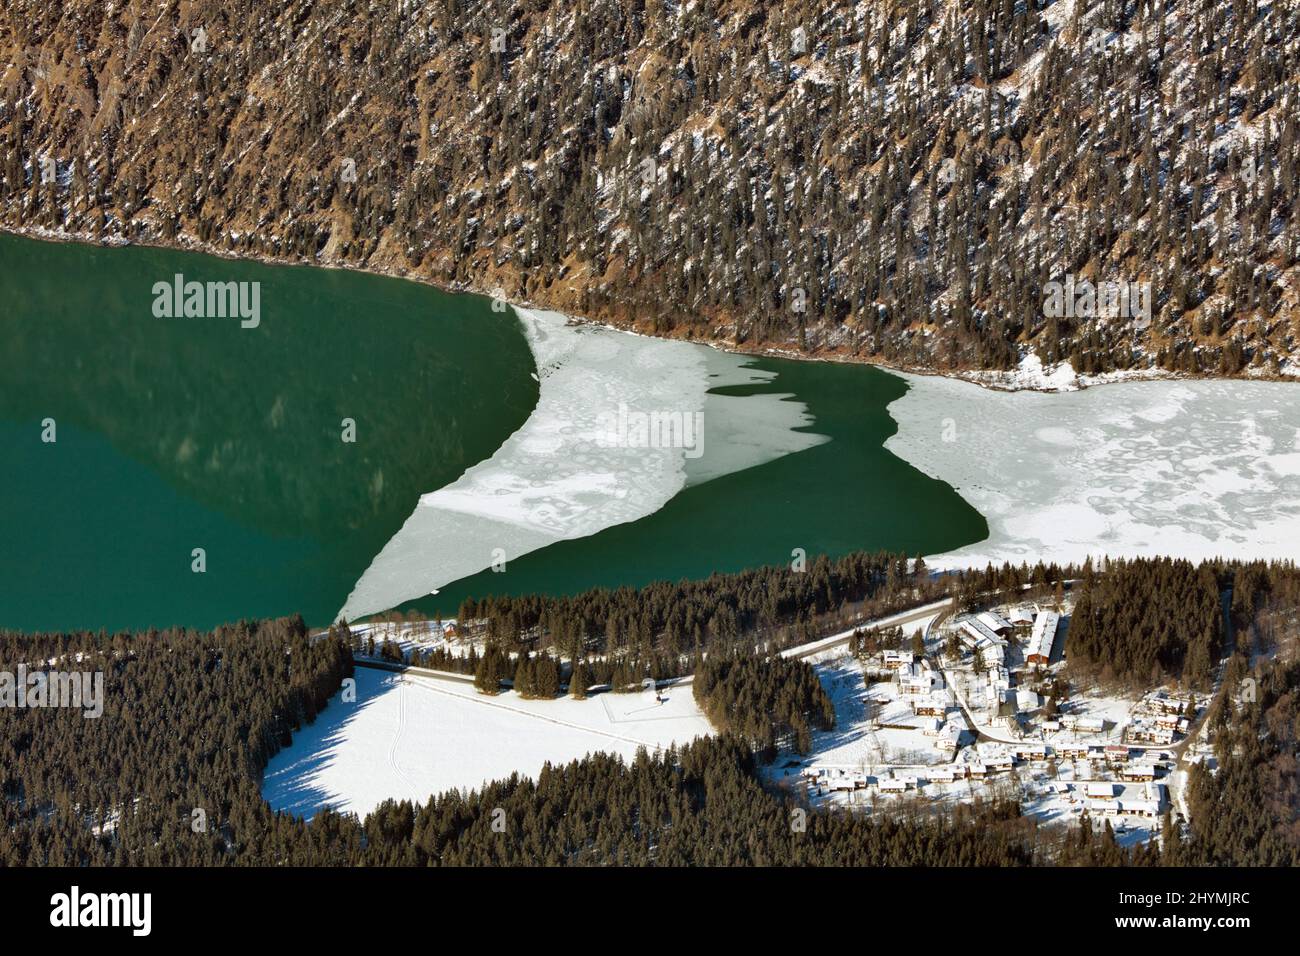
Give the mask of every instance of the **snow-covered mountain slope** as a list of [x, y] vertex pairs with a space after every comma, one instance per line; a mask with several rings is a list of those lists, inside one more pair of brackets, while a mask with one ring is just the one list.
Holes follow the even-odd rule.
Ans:
[[[0, 226], [201, 246], [232, 253], [366, 266], [675, 336], [852, 355], [916, 368], [1014, 370], [1032, 353], [1048, 368], [1068, 359], [1081, 375], [1156, 368], [1195, 374], [1285, 375], [1300, 363], [1296, 209], [1300, 5], [1250, 0], [871, 0], [844, 2], [712, 0], [593, 3], [337, 0], [120, 2], [11, 0], [0, 23]], [[1124, 292], [1109, 307], [1050, 292], [1087, 283]]]

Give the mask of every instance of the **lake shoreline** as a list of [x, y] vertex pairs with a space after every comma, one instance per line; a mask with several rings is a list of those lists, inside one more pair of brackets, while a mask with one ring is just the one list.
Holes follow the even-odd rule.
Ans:
[[[748, 347], [741, 343], [717, 337], [658, 335], [636, 328], [634, 323], [626, 324], [576, 315], [570, 309], [535, 300], [522, 299], [509, 302], [526, 308], [560, 312], [574, 322], [652, 338], [689, 342], [733, 354], [811, 362], [865, 365], [888, 371], [964, 381], [994, 392], [1035, 392], [1053, 394], [1135, 381], [1252, 381], [1300, 382], [1300, 367], [1294, 374], [1193, 375], [1151, 368], [1108, 373], [1097, 376], [1074, 375], [1060, 385], [1034, 384], [1032, 374], [1023, 382], [1014, 382], [1015, 373], [976, 369], [941, 370], [926, 366], [904, 365], [825, 349], [815, 354], [780, 346]], [[132, 240], [113, 235], [98, 238], [90, 234], [52, 230], [40, 227], [15, 227], [0, 222], [0, 232], [39, 241], [86, 244], [109, 247], [133, 246], [199, 253], [233, 261], [249, 261], [278, 266], [302, 266], [355, 272], [416, 282], [450, 295], [476, 295], [493, 297], [495, 291], [463, 285], [444, 286], [407, 269], [389, 266], [364, 266], [322, 258], [311, 260], [286, 256], [238, 255], [186, 236], [170, 241]]]

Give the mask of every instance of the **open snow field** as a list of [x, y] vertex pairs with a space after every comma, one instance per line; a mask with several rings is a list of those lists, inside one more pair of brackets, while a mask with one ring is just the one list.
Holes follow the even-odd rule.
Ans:
[[666, 701], [656, 704], [653, 694], [601, 694], [581, 702], [568, 698], [544, 701], [523, 700], [511, 691], [492, 698], [478, 694], [471, 683], [390, 673], [357, 667], [356, 702], [345, 703], [338, 694], [313, 723], [294, 734], [293, 743], [274, 757], [264, 773], [263, 794], [273, 808], [309, 817], [324, 807], [365, 815], [386, 798], [425, 801], [433, 794], [459, 788], [472, 789], [515, 772], [534, 777], [546, 762], [562, 764], [600, 750], [631, 759], [641, 745], [651, 750], [713, 734], [713, 729], [697, 707], [689, 683], [660, 690]]
[[928, 560], [935, 567], [973, 567], [992, 562], [1076, 561], [1103, 554], [1115, 557], [1173, 555], [1188, 558], [1294, 558], [1300, 534], [1300, 386], [1288, 383], [1228, 381], [1169, 381], [1119, 383], [1072, 393], [995, 392], [966, 382], [932, 376], [904, 375], [911, 387], [906, 395], [889, 407], [900, 428], [885, 446], [925, 473], [949, 483], [989, 521], [988, 539]]

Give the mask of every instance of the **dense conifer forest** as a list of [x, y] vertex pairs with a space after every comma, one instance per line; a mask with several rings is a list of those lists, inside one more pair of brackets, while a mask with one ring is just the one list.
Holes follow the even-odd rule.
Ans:
[[874, 617], [947, 592], [947, 583], [929, 579], [923, 564], [915, 569], [906, 554], [855, 552], [834, 560], [821, 555], [809, 560], [806, 568], [776, 565], [750, 569], [732, 574], [715, 574], [705, 579], [653, 583], [643, 588], [596, 589], [572, 596], [527, 595], [468, 599], [461, 604], [459, 620], [485, 623], [488, 641], [559, 648], [567, 653], [593, 647], [606, 652], [630, 649], [644, 655], [652, 651], [656, 636], [666, 638], [668, 650], [688, 653], [717, 644], [725, 646], [743, 633], [763, 641], [799, 640], [798, 624], [855, 605]]
[[1217, 768], [1212, 772], [1203, 763], [1193, 766], [1189, 779], [1188, 796], [1196, 840], [1180, 849], [1180, 859], [1199, 864], [1227, 864], [1261, 866], [1300, 866], [1300, 573], [1295, 566], [1255, 562], [1235, 569], [1232, 606], [1233, 644], [1224, 679], [1225, 692], [1215, 700], [1205, 720], [1212, 734]]
[[[1065, 568], [1104, 613], [1103, 595], [1124, 594], [1134, 580], [1146, 581], [1140, 600], [1164, 610], [1195, 603], [1197, 595], [1232, 587], [1233, 638], [1224, 686], [1250, 686], [1252, 692], [1220, 694], [1207, 719], [1214, 734], [1219, 772], [1194, 771], [1190, 786], [1191, 830], [1185, 837], [1167, 823], [1164, 844], [1124, 850], [1106, 825], [1057, 830], [1022, 816], [1014, 803], [993, 799], [947, 812], [918, 801], [875, 816], [808, 810], [756, 772], [771, 742], [799, 745], [799, 727], [828, 726], [834, 715], [807, 665], [733, 647], [705, 656], [695, 678], [710, 716], [734, 732], [627, 763], [603, 754], [544, 770], [535, 781], [514, 777], [471, 792], [434, 795], [425, 803], [388, 802], [362, 820], [325, 811], [308, 823], [272, 812], [259, 793], [266, 761], [317, 714], [352, 669], [352, 649], [339, 633], [312, 639], [299, 619], [241, 623], [206, 633], [179, 630], [133, 634], [0, 635], [5, 670], [26, 664], [104, 670], [107, 696], [103, 717], [86, 720], [79, 711], [0, 708], [0, 864], [234, 864], [243, 865], [670, 864], [989, 865], [1296, 864], [1300, 859], [1297, 747], [1300, 729], [1300, 572], [1291, 564], [1184, 565], [1176, 561], [1113, 562], [1106, 572]], [[1107, 633], [1112, 644], [1125, 632], [1133, 646], [1115, 660], [1186, 662], [1190, 654], [1170, 651], [1177, 639], [1200, 640], [1200, 630], [1155, 631], [1116, 617]], [[1056, 586], [1045, 567], [988, 569], [952, 579], [965, 596], [1029, 582], [1050, 594]], [[550, 670], [496, 651], [509, 674], [543, 696], [552, 691]], [[666, 592], [651, 587], [644, 598], [653, 605]], [[584, 606], [588, 597], [553, 599]]]
[[1195, 565], [1185, 560], [1112, 561], [1103, 575], [1087, 568], [1077, 588], [1077, 601], [1069, 626], [1066, 650], [1073, 671], [1093, 670], [1105, 682], [1123, 681], [1135, 686], [1155, 686], [1172, 675], [1194, 689], [1207, 690], [1223, 649], [1225, 617], [1221, 594], [1234, 578], [1207, 564]]
[[0, 708], [0, 864], [211, 864], [228, 861], [271, 862], [304, 835], [301, 823], [277, 818], [260, 796], [260, 774], [271, 756], [290, 742], [292, 733], [313, 719], [353, 669], [348, 647], [337, 641], [310, 641], [301, 618], [235, 624], [206, 633], [183, 630], [26, 636], [0, 632], [0, 653], [5, 671], [52, 661], [54, 669], [104, 672], [105, 700], [102, 717], [87, 720], [78, 709]]
[[737, 652], [707, 656], [696, 669], [692, 687], [696, 699], [712, 724], [720, 730], [736, 734], [769, 763], [782, 746], [801, 754], [810, 753], [812, 729], [829, 730], [835, 726], [834, 706], [811, 666], [804, 662], [776, 656], [761, 657]]
[[[1193, 766], [1189, 779], [1188, 800], [1198, 839], [1181, 851], [1191, 863], [1294, 867], [1300, 864], [1300, 660], [1292, 659], [1264, 667], [1252, 679], [1253, 695], [1235, 694], [1223, 700], [1210, 721], [1215, 733], [1216, 772], [1211, 773], [1203, 763]], [[1239, 687], [1244, 676], [1230, 679], [1229, 687]]]

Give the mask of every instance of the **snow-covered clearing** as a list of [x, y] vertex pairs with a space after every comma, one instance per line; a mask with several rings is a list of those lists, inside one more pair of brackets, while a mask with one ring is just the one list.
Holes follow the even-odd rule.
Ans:
[[[868, 771], [898, 766], [931, 766], [951, 762], [954, 755], [936, 750], [935, 739], [920, 732], [925, 719], [916, 717], [909, 703], [900, 699], [896, 683], [885, 681], [865, 683], [862, 664], [845, 653], [835, 660], [815, 665], [820, 680], [835, 706], [836, 726], [833, 730], [814, 732], [813, 749], [808, 759], [809, 765], [860, 769]], [[948, 717], [965, 726], [955, 707]]]
[[660, 689], [665, 702], [657, 704], [652, 693], [603, 694], [587, 699], [524, 700], [511, 691], [494, 697], [481, 696], [470, 683], [356, 668], [356, 702], [343, 702], [341, 691], [311, 725], [294, 734], [293, 743], [274, 757], [264, 773], [263, 794], [273, 808], [308, 817], [325, 807], [365, 815], [386, 798], [426, 801], [431, 795], [458, 788], [473, 789], [516, 772], [534, 777], [545, 763], [561, 764], [601, 750], [630, 760], [643, 745], [650, 751], [713, 734], [713, 729], [697, 707], [689, 683]]

